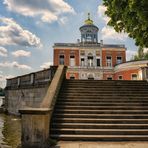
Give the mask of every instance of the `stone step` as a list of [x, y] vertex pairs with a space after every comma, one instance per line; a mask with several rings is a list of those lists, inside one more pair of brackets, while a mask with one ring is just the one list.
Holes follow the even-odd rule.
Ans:
[[[108, 82], [106, 83], [111, 82], [122, 82], [123, 80], [93, 80], [89, 79], [85, 80], [81, 79], [80, 80], [76, 79], [71, 80], [73, 79], [66, 79], [65, 82], [79, 82], [83, 81], [81, 82], [89, 81], [89, 82], [93, 81], [94, 83], [94, 81], [101, 82]], [[145, 80], [137, 80], [139, 81], [135, 80], [124, 80], [126, 82], [148, 82]]]
[[66, 97], [75, 96], [77, 97], [82, 96], [88, 96], [86, 97], [90, 96], [94, 96], [98, 97], [99, 95], [99, 97], [106, 96], [113, 96], [111, 97], [116, 96], [116, 97], [119, 96], [117, 97], [123, 96], [134, 97], [138, 97], [136, 96], [141, 97], [147, 97], [148, 95], [147, 93], [137, 93], [139, 92], [135, 93], [126, 93], [128, 94], [124, 93], [103, 93], [105, 92], [101, 93], [86, 93], [88, 92], [84, 93], [78, 93], [80, 92], [76, 93], [78, 92], [72, 93], [61, 93], [63, 92], [59, 93], [60, 98], [61, 97], [65, 97], [66, 95]]
[[89, 118], [104, 119], [148, 119], [148, 114], [137, 114], [131, 113], [127, 114], [123, 113], [117, 114], [113, 113], [115, 114], [112, 113], [112, 114], [105, 113], [101, 114], [103, 113], [99, 114], [100, 113], [95, 114], [91, 114], [85, 113], [86, 114], [81, 114], [77, 113], [79, 114], [73, 113], [54, 113], [54, 115], [52, 116], [59, 118], [59, 117], [64, 118]]
[[87, 101], [83, 102], [85, 101], [80, 102], [79, 100], [77, 101], [73, 101], [67, 100], [69, 101], [63, 100], [59, 101], [61, 100], [59, 100], [56, 105], [66, 105], [71, 106], [72, 105], [79, 106], [80, 105], [89, 106], [93, 105], [91, 106], [95, 105], [102, 106], [121, 106], [119, 105], [125, 106], [129, 106], [127, 105], [134, 106], [139, 106], [137, 105], [144, 106], [148, 106], [148, 102], [146, 103], [147, 102], [141, 103], [141, 101], [137, 103], [133, 102], [128, 102], [130, 101], [124, 102], [122, 100], [119, 102], [120, 101], [116, 102], [118, 101], [114, 102], [115, 101], [111, 102], [112, 101], [104, 102], [105, 101], [101, 102], [103, 101], [99, 102], [98, 101], [96, 102], [91, 102], [90, 99], [87, 103]]
[[118, 91], [116, 90], [125, 91], [147, 91], [148, 89], [148, 88], [144, 87], [145, 88], [138, 87], [134, 87], [128, 88], [122, 87], [118, 88], [120, 87], [95, 87], [97, 88], [93, 87], [87, 87], [89, 88], [84, 87], [78, 88], [79, 87], [72, 88], [74, 87], [65, 87], [67, 88], [64, 87], [62, 88], [61, 89], [62, 92], [67, 91], [87, 91], [85, 90], [94, 91], [105, 91], [103, 90], [108, 91]]
[[138, 89], [139, 87], [140, 90], [144, 89], [144, 90], [148, 89], [148, 85], [144, 86], [145, 85], [139, 85], [137, 86], [133, 85], [129, 86], [129, 85], [116, 86], [112, 86], [108, 85], [110, 86], [104, 85], [101, 86], [99, 85], [94, 86], [96, 85], [88, 85], [90, 86], [86, 85], [64, 85], [61, 87], [64, 87], [60, 90], [63, 90], [63, 88], [80, 89], [91, 89], [95, 88], [100, 89], [109, 89], [114, 90], [114, 88], [121, 89], [121, 90], [124, 89], [122, 90], [126, 89], [124, 90], [133, 89]]
[[98, 95], [94, 96], [89, 95], [85, 96], [69, 96], [59, 95], [59, 96], [58, 100], [65, 99], [72, 99], [70, 100], [75, 99], [81, 99], [86, 100], [90, 99], [91, 100], [95, 99], [100, 100], [107, 100], [107, 99], [111, 101], [112, 100], [126, 100], [124, 101], [128, 100], [126, 101], [135, 100], [148, 100], [148, 96], [113, 96], [115, 95], [109, 96], [111, 95], [102, 96]]
[[105, 124], [93, 123], [62, 123], [64, 122], [60, 123], [54, 123], [54, 121], [51, 125], [52, 128], [60, 129], [65, 128], [65, 129], [69, 128], [78, 129], [97, 129], [95, 130], [100, 129], [118, 129], [116, 130], [121, 129], [135, 129], [133, 130], [139, 129], [143, 129], [148, 130], [148, 124], [125, 124], [127, 123], [119, 124], [110, 124], [112, 123], [108, 124], [110, 123]]
[[88, 93], [87, 95], [87, 93], [83, 95], [82, 93], [81, 95], [75, 94], [73, 92], [73, 96], [72, 93], [61, 93], [63, 94], [59, 94], [59, 99], [57, 100], [62, 99], [85, 99], [83, 100], [88, 99], [99, 99], [97, 100], [101, 99], [100, 100], [106, 99], [113, 100], [111, 99], [122, 100], [120, 99], [127, 100], [135, 100], [133, 99], [142, 100], [148, 100], [148, 94], [143, 94], [139, 95], [141, 94], [136, 94], [132, 95], [132, 93], [127, 95], [126, 94], [126, 93], [111, 94], [107, 93], [109, 94], [105, 93], [107, 94], [102, 93], [98, 94]]
[[80, 94], [80, 93], [85, 95], [86, 94], [90, 93], [93, 94], [98, 94], [96, 95], [103, 94], [115, 94], [113, 95], [118, 94], [126, 94], [124, 93], [130, 94], [134, 94], [132, 93], [137, 94], [141, 93], [139, 94], [144, 94], [148, 95], [148, 90], [143, 90], [145, 91], [141, 90], [139, 90], [138, 93], [136, 89], [135, 91], [131, 90], [133, 91], [129, 90], [125, 91], [121, 90], [113, 90], [115, 91], [111, 90], [104, 90], [106, 89], [102, 90], [89, 90], [85, 89], [87, 90], [64, 90], [59, 93], [62, 94], [66, 94], [64, 93], [70, 94], [71, 94], [71, 93], [75, 95]]
[[106, 119], [91, 118], [69, 118], [71, 117], [67, 118], [63, 118], [61, 117], [57, 118], [56, 116], [52, 118], [53, 122], [56, 123], [85, 123], [83, 124], [88, 123], [94, 123], [105, 124], [109, 123], [108, 124], [110, 123], [115, 124], [122, 124], [120, 123], [125, 124], [125, 123], [128, 124], [148, 124], [148, 119], [127, 119], [129, 118], [125, 119], [115, 119], [109, 118], [111, 119], [105, 118]]
[[145, 81], [104, 81], [86, 80], [65, 80], [58, 96], [57, 102], [55, 106], [54, 112], [52, 116], [51, 129], [51, 138], [55, 138], [61, 140], [83, 140], [98, 141], [102, 140], [111, 141], [129, 140], [135, 141], [139, 140], [143, 141], [148, 140], [148, 83]]
[[52, 128], [51, 130], [53, 134], [61, 134], [80, 135], [84, 134], [85, 135], [148, 135], [148, 129], [90, 129], [92, 128], [88, 129], [83, 129], [77, 128], [79, 129], [75, 128], [76, 129], [70, 128], [62, 128], [58, 129], [56, 128]]
[[134, 135], [75, 135], [71, 134], [73, 135], [67, 134], [51, 134], [51, 138], [59, 140], [70, 141], [81, 141], [79, 140], [84, 141], [148, 141], [148, 135], [136, 135], [138, 134]]
[[100, 103], [140, 103], [138, 104], [143, 103], [148, 103], [148, 99], [143, 100], [145, 99], [142, 100], [138, 99], [130, 99], [132, 100], [128, 99], [130, 100], [123, 99], [125, 100], [119, 99], [81, 99], [77, 98], [79, 99], [61, 99], [57, 101], [61, 102], [59, 101], [64, 102], [72, 102], [70, 103], [75, 102], [80, 102], [84, 101], [86, 103], [93, 103], [91, 102], [95, 103], [93, 102]]
[[98, 81], [90, 82], [86, 81], [82, 82], [71, 82], [73, 81], [69, 82], [67, 81], [61, 84], [64, 85], [84, 85], [85, 84], [96, 85], [111, 86], [112, 85], [117, 86], [128, 85], [126, 86], [135, 85], [146, 85], [144, 86], [148, 85], [148, 82], [139, 82], [141, 81], [135, 82], [117, 82], [119, 81], [113, 82], [108, 83], [110, 82], [102, 82]]
[[118, 109], [114, 110], [110, 109], [93, 110], [89, 110], [85, 109], [87, 110], [82, 109], [84, 110], [80, 109], [82, 110], [76, 109], [71, 110], [73, 109], [59, 109], [55, 108], [55, 113], [68, 113], [83, 114], [87, 113], [92, 114], [105, 114], [103, 113], [110, 114], [115, 114], [113, 113], [120, 114], [122, 113], [127, 114], [132, 114], [130, 113], [139, 114], [148, 114], [148, 109], [138, 110], [139, 109], [129, 110], [122, 110]]
[[83, 105], [79, 106], [73, 106], [75, 105], [72, 106], [56, 105], [56, 109], [60, 109], [65, 110], [65, 109], [70, 110], [83, 110], [81, 109], [86, 110], [103, 110], [101, 109], [105, 110], [109, 109], [116, 110], [116, 109], [120, 110], [118, 109], [123, 110], [140, 110], [138, 109], [143, 110], [148, 110], [148, 106], [141, 106], [143, 105], [135, 106], [130, 106], [132, 105], [128, 106], [117, 106], [111, 105], [113, 106], [109, 105], [111, 106], [81, 106]]
[[90, 83], [97, 84], [95, 83], [99, 84], [103, 84], [101, 83], [106, 84], [134, 84], [132, 83], [137, 84], [147, 84], [147, 81], [134, 81], [128, 80], [130, 81], [126, 80], [123, 81], [122, 79], [122, 81], [118, 80], [119, 81], [115, 80], [110, 80], [112, 81], [106, 80], [65, 80], [64, 83], [76, 83], [80, 84], [81, 83], [85, 83], [86, 84], [87, 83], [92, 84]]

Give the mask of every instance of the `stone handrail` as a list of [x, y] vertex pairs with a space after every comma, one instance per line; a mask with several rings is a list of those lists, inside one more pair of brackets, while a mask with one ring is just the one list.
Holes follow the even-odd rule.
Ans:
[[60, 65], [57, 70], [48, 89], [46, 94], [40, 106], [42, 108], [48, 108], [53, 109], [54, 105], [56, 101], [57, 96], [59, 92], [59, 90], [61, 86], [61, 84], [63, 80], [65, 74], [64, 65]]
[[53, 78], [57, 68], [57, 66], [50, 66], [50, 68], [39, 71], [32, 73], [31, 73], [24, 75], [16, 77], [9, 79], [7, 79], [7, 82], [6, 89], [10, 90], [11, 89], [18, 89], [23, 87], [27, 88], [25, 87], [35, 87], [41, 84], [44, 85], [45, 83], [45, 85], [50, 83], [52, 81], [52, 77]]
[[61, 85], [65, 75], [65, 69], [64, 65], [60, 65], [57, 69], [55, 74], [53, 78], [45, 96], [40, 106], [40, 108], [24, 108], [19, 110], [22, 116], [22, 140], [21, 138], [22, 144], [22, 148], [27, 148], [25, 147], [34, 148], [48, 148], [50, 132], [49, 134], [50, 121], [52, 114], [53, 109], [59, 92]]

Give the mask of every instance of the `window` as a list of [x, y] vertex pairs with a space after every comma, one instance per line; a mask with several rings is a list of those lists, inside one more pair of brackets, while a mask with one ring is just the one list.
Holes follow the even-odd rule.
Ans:
[[137, 74], [132, 74], [132, 80], [137, 80]]
[[70, 66], [75, 66], [75, 57], [76, 56], [72, 55], [70, 57]]
[[83, 57], [82, 59], [81, 57], [81, 66], [85, 66], [85, 63], [83, 62], [85, 62]]
[[89, 34], [87, 34], [86, 42], [87, 40], [87, 42], [91, 42], [92, 40], [92, 36]]
[[112, 77], [107, 77], [107, 80], [112, 80]]
[[88, 56], [88, 65], [89, 67], [93, 67], [93, 56]]
[[106, 58], [106, 62], [108, 63], [106, 63], [107, 67], [112, 67], [112, 57], [111, 56], [107, 56]]
[[90, 53], [88, 55], [88, 67], [93, 67], [93, 55], [94, 54]]
[[70, 79], [73, 80], [76, 78], [74, 76], [70, 76]]
[[64, 65], [64, 55], [60, 55], [59, 58], [59, 63], [60, 65]]
[[123, 63], [122, 62], [122, 57], [117, 57], [117, 64]]
[[30, 81], [32, 85], [34, 81], [34, 74], [31, 74], [31, 80]]
[[100, 59], [97, 59], [97, 66], [100, 67]]
[[81, 56], [85, 56], [85, 51], [81, 50], [80, 53]]
[[118, 76], [118, 80], [123, 80], [123, 76], [119, 75], [121, 76]]
[[88, 79], [90, 80], [94, 80], [94, 78], [93, 74], [88, 74]]

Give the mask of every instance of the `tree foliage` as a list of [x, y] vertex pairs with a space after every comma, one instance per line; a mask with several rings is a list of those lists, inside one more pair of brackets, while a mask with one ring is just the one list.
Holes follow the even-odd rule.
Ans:
[[144, 53], [144, 49], [140, 47], [138, 50], [138, 53], [135, 55], [134, 56], [132, 60], [148, 60], [148, 52]]
[[0, 96], [4, 96], [4, 88], [3, 90], [0, 86]]
[[103, 3], [107, 8], [106, 15], [111, 18], [109, 22], [108, 21], [108, 25], [113, 26], [116, 31], [119, 32], [127, 32], [129, 36], [130, 37], [136, 40], [136, 45], [143, 47], [148, 47], [148, 0], [102, 0], [105, 2]]

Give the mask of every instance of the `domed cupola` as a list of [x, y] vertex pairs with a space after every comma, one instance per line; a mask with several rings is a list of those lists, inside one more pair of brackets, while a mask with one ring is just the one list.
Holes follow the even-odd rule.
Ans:
[[98, 31], [99, 31], [98, 27], [93, 24], [93, 20], [90, 19], [90, 13], [88, 13], [88, 18], [89, 19], [85, 20], [85, 24], [84, 25], [80, 27], [81, 37], [81, 42], [86, 43], [98, 43]]

